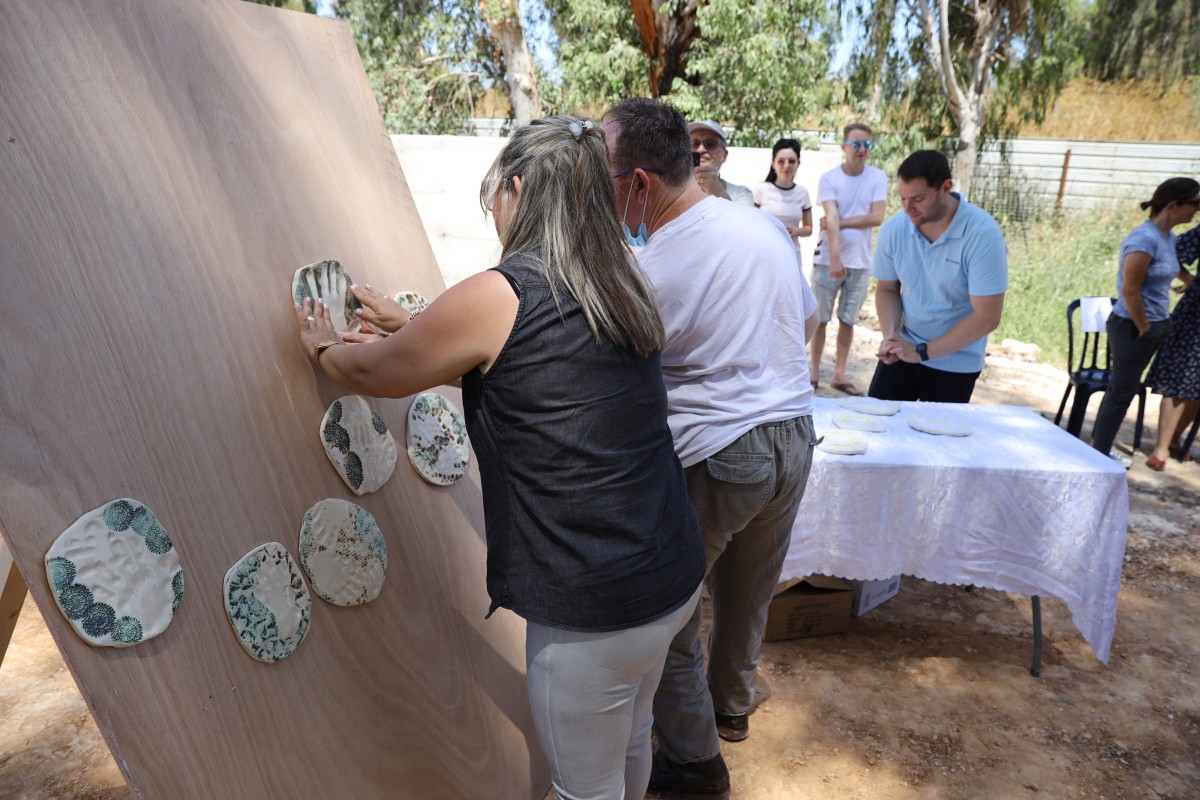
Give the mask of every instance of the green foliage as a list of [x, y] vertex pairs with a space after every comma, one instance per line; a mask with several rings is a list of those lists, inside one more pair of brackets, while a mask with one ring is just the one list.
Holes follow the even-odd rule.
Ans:
[[246, 0], [250, 2], [280, 8], [307, 13], [316, 13], [316, 4], [315, 0]]
[[828, 84], [823, 78], [827, 71], [831, 47], [829, 11], [825, 3], [818, 0], [762, 0], [748, 3], [743, 0], [709, 0], [697, 12], [701, 37], [694, 43], [688, 62], [688, 81], [675, 79], [670, 100], [689, 118], [715, 118], [732, 124], [731, 144], [746, 146], [769, 146], [781, 135], [799, 127], [806, 116], [829, 102]]
[[[892, 129], [916, 130], [928, 141], [935, 141], [958, 129], [940, 78], [941, 66], [934, 58], [920, 25], [920, 0], [842, 0], [863, 32], [854, 46], [845, 81], [848, 102], [866, 101]], [[1086, 16], [1081, 0], [997, 0], [979, 4], [1002, 19], [991, 52], [995, 59], [986, 84], [991, 93], [983, 132], [992, 135], [1002, 135], [1021, 122], [1043, 120], [1060, 88], [1081, 63], [1079, 43]], [[978, 39], [977, 24], [971, 10], [978, 4], [950, 3], [948, 20], [950, 52], [959, 86], [966, 87], [971, 78], [972, 50]]]
[[1200, 0], [1097, 0], [1090, 9], [1084, 46], [1087, 74], [1105, 81], [1129, 79], [1147, 79], [1168, 83], [1200, 74]]
[[549, 23], [554, 33], [561, 80], [551, 80], [543, 73], [539, 87], [548, 114], [580, 112], [598, 117], [607, 106], [621, 99], [649, 94], [649, 61], [642, 48], [630, 4], [619, 0], [546, 0], [544, 20]]
[[[830, 60], [832, 19], [826, 3], [816, 0], [710, 0], [697, 10], [699, 33], [687, 57], [687, 79], [676, 78], [666, 99], [690, 118], [714, 118], [731, 125], [733, 144], [749, 146], [770, 145], [776, 138], [799, 127], [804, 118], [829, 99], [824, 78]], [[559, 112], [580, 109], [596, 114], [615, 101], [632, 96], [648, 96], [650, 69], [628, 0], [548, 0], [547, 16], [557, 37], [562, 83], [541, 86], [543, 96]], [[663, 14], [675, 8], [670, 2], [664, 4]]]
[[335, 9], [338, 16], [348, 21], [389, 132], [431, 134], [469, 133], [467, 121], [486, 88], [503, 74], [503, 63], [473, 0], [340, 0]]
[[1009, 284], [1001, 325], [989, 338], [996, 343], [1007, 337], [1036, 344], [1040, 346], [1039, 360], [1065, 369], [1067, 341], [1065, 311], [1070, 301], [1083, 296], [1114, 295], [1118, 252], [1122, 239], [1144, 219], [1144, 213], [1135, 209], [1113, 210], [1070, 216], [1051, 216], [1019, 225], [1005, 225], [1005, 234], [1009, 247]]

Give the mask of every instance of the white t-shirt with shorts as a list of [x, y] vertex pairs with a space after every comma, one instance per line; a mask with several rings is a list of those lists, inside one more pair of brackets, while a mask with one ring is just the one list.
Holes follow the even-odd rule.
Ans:
[[[866, 164], [862, 173], [856, 176], [846, 175], [841, 165], [820, 176], [817, 202], [836, 201], [839, 217], [844, 218], [868, 214], [873, 203], [886, 200], [888, 187], [887, 175], [882, 169]], [[872, 264], [872, 239], [875, 228], [842, 228], [840, 232], [840, 255], [843, 265], [849, 269], [869, 269]], [[813, 263], [828, 266], [829, 260], [826, 232], [822, 231], [815, 250]]]
[[668, 402], [668, 419], [680, 460], [685, 468], [712, 456], [756, 426], [811, 414], [813, 409], [804, 331], [806, 319], [816, 311], [816, 300], [797, 264], [795, 251], [782, 223], [758, 209], [707, 197], [650, 236], [647, 246], [635, 252], [655, 291], [667, 335], [661, 357]]

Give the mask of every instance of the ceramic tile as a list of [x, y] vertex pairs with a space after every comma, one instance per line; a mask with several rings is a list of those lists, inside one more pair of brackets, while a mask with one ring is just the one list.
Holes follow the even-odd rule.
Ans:
[[182, 601], [184, 590], [183, 571], [171, 538], [150, 509], [135, 499], [121, 498], [83, 515], [54, 541], [45, 556], [47, 575], [58, 607], [82, 639], [95, 646], [128, 647], [161, 634], [171, 622]]
[[394, 470], [398, 455], [395, 441], [381, 417], [371, 409], [364, 398], [356, 395], [347, 395], [334, 402], [327, 411], [321, 423], [320, 434], [327, 456], [347, 485], [357, 496], [376, 491], [389, 479]]
[[317, 503], [306, 512], [300, 529], [299, 542], [300, 561], [317, 596], [334, 605], [350, 606], [368, 603], [378, 596], [382, 587], [387, 566], [387, 554], [385, 540], [373, 516], [365, 509], [342, 499], [325, 499]]
[[255, 659], [270, 663], [278, 661], [293, 653], [308, 632], [311, 619], [311, 597], [294, 561], [282, 543], [272, 542], [260, 546], [249, 552], [230, 568], [224, 578], [224, 597], [226, 612], [239, 643]]
[[456, 407], [446, 397], [431, 392], [417, 395], [408, 413], [407, 448], [410, 461], [421, 477], [434, 484], [449, 485], [461, 479], [466, 472], [469, 461], [469, 443], [465, 421]]
[[305, 298], [324, 301], [330, 308], [331, 318], [335, 328], [338, 332], [357, 331], [360, 326], [355, 310], [361, 307], [361, 303], [351, 294], [349, 287], [353, 282], [341, 263], [335, 260], [325, 260], [300, 268], [295, 272], [292, 283], [292, 294], [294, 303], [301, 304]]
[[416, 314], [422, 311], [429, 306], [429, 301], [419, 293], [402, 291], [395, 294], [393, 300], [400, 305], [411, 314]]

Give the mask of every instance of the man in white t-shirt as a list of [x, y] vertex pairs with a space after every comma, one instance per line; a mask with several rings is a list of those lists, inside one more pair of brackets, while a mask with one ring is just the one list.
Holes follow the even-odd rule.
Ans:
[[752, 191], [747, 187], [729, 182], [720, 177], [720, 169], [728, 155], [727, 139], [723, 127], [712, 119], [689, 123], [688, 127], [692, 152], [699, 155], [699, 163], [694, 169], [696, 182], [706, 194], [745, 205], [755, 205]]
[[810, 374], [815, 388], [820, 379], [820, 363], [824, 348], [826, 325], [832, 319], [836, 299], [839, 325], [836, 346], [836, 359], [831, 384], [837, 390], [856, 396], [862, 393], [845, 375], [853, 336], [853, 329], [869, 290], [873, 232], [884, 220], [888, 182], [883, 171], [866, 163], [874, 144], [872, 130], [863, 123], [850, 123], [844, 130], [842, 149], [844, 157], [843, 164], [820, 177], [817, 200], [825, 214], [821, 225], [822, 233], [815, 250], [812, 274], [812, 287], [818, 299], [820, 323], [810, 349]]
[[617, 209], [625, 229], [645, 230], [648, 242], [636, 254], [655, 290], [667, 337], [661, 358], [667, 394], [669, 424], [705, 537], [712, 616], [707, 677], [700, 637], [701, 608], [672, 641], [653, 707], [658, 748], [650, 779], [650, 796], [724, 798], [730, 795], [729, 775], [720, 753], [720, 738], [738, 742], [748, 737], [748, 716], [753, 710], [754, 678], [768, 606], [786, 554], [797, 509], [807, 481], [815, 438], [812, 425], [812, 390], [807, 374], [806, 341], [816, 326], [816, 301], [796, 265], [795, 250], [782, 223], [759, 210], [706, 195], [693, 178], [687, 125], [679, 111], [657, 100], [636, 98], [620, 102], [606, 112], [604, 125], [614, 177]]

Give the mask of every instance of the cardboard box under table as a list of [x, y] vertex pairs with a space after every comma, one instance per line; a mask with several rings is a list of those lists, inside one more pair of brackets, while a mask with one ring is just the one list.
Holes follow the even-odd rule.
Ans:
[[847, 582], [827, 576], [815, 575], [804, 579], [792, 579], [779, 584], [769, 607], [764, 640], [769, 642], [845, 632], [849, 628], [853, 589]]
[[[900, 574], [948, 584], [973, 585], [1032, 596], [1035, 645], [1033, 672], [1040, 669], [1040, 594], [1055, 597], [1067, 604], [1074, 622], [1100, 660], [1107, 661], [1113, 636], [1129, 506], [1126, 473], [1119, 465], [1030, 410], [1010, 405], [903, 403], [898, 414], [880, 418], [886, 431], [868, 434], [868, 450], [860, 456], [840, 456], [817, 451], [780, 579], [819, 574], [881, 579]], [[961, 417], [974, 431], [967, 437], [934, 436], [916, 431], [907, 425], [910, 413], [945, 412]], [[832, 415], [843, 410], [836, 399], [814, 398], [814, 421], [818, 429], [833, 427]]]

